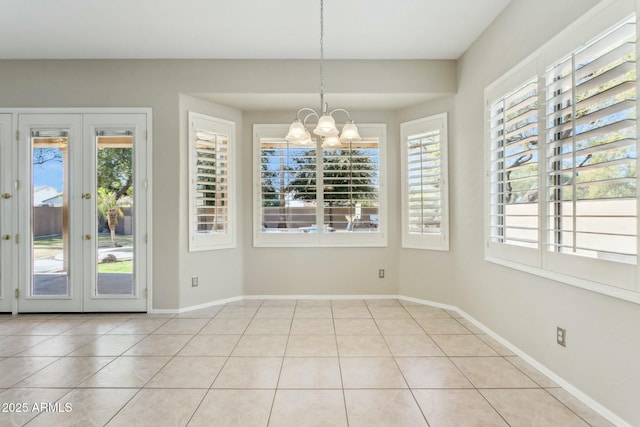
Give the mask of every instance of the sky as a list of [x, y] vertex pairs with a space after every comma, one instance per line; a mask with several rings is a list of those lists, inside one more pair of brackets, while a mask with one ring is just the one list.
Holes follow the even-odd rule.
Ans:
[[47, 186], [55, 188], [60, 192], [62, 192], [63, 182], [63, 166], [62, 162], [54, 161], [49, 161], [42, 164], [33, 164], [33, 186]]

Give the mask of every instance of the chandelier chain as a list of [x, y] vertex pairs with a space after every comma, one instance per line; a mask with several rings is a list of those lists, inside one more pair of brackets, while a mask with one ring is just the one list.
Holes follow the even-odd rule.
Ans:
[[324, 108], [324, 96], [325, 86], [324, 63], [324, 0], [321, 0], [320, 3], [320, 88], [321, 106], [320, 111], [322, 112]]
[[[338, 146], [342, 143], [357, 141], [361, 140], [358, 130], [347, 110], [339, 108], [329, 111], [328, 104], [324, 102], [325, 86], [324, 51], [324, 0], [320, 0], [320, 98], [321, 104], [318, 112], [312, 108], [304, 107], [298, 110], [295, 121], [290, 125], [288, 134], [285, 138], [287, 142], [303, 145], [312, 144], [311, 136], [307, 128], [307, 119], [314, 116], [318, 121], [313, 133], [321, 137], [323, 147], [334, 147]], [[334, 117], [334, 113], [341, 113], [346, 114], [347, 120], [341, 132], [337, 129]]]

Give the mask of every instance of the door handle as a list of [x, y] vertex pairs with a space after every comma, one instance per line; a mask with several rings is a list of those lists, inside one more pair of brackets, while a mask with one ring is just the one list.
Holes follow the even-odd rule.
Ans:
[[0, 197], [4, 199], [9, 199], [11, 198], [11, 194], [9, 193], [3, 193]]
[[84, 237], [85, 240], [91, 240], [91, 236], [90, 234], [86, 234]]
[[10, 235], [6, 234], [2, 236], [2, 240], [9, 240], [11, 239]]
[[89, 193], [84, 193], [82, 196], [83, 199], [91, 199], [92, 195]]

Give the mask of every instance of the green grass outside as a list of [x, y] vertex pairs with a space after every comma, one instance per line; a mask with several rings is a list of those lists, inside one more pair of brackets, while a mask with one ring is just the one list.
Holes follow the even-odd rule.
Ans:
[[[34, 238], [33, 244], [34, 248], [34, 256], [36, 259], [52, 257], [60, 254], [63, 248], [63, 240], [62, 235], [53, 235], [49, 236], [43, 236]], [[98, 273], [133, 273], [133, 264], [132, 260], [126, 260], [109, 263], [98, 263]], [[113, 248], [110, 233], [98, 233], [98, 248]], [[116, 235], [116, 242], [122, 247], [133, 247], [133, 236], [129, 235]]]
[[98, 264], [98, 273], [133, 273], [133, 260], [126, 260], [122, 261], [107, 263], [102, 263]]

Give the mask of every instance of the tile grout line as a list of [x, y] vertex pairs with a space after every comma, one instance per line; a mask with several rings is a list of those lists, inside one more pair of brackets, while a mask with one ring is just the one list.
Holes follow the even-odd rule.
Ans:
[[[396, 367], [400, 373], [404, 381], [407, 386], [407, 389], [411, 395], [415, 404], [416, 404], [418, 410], [422, 416], [427, 426], [430, 426], [430, 424], [411, 387], [405, 375], [397, 361], [396, 357], [390, 347], [387, 340], [382, 332], [378, 323], [374, 317], [374, 321], [387, 348], [393, 359], [394, 363]], [[411, 319], [415, 321], [412, 314], [401, 304], [400, 305], [409, 315]], [[422, 329], [422, 327], [418, 322], [418, 324]]]
[[333, 336], [336, 350], [336, 355], [338, 363], [338, 368], [340, 376], [341, 388], [342, 395], [346, 421], [348, 427], [349, 427], [349, 413], [346, 400], [346, 394], [345, 390], [341, 359], [340, 356], [340, 352], [337, 340], [337, 330], [335, 322], [333, 302], [331, 302], [330, 307], [334, 332]]
[[272, 416], [276, 398], [284, 364], [285, 356], [286, 356], [286, 352], [291, 334], [291, 330], [293, 325], [293, 321], [295, 317], [295, 313], [297, 309], [298, 300], [295, 300], [294, 310], [291, 319], [289, 326], [289, 332], [287, 335], [287, 339], [285, 345], [278, 375], [269, 412], [266, 425], [268, 426], [271, 421]]

